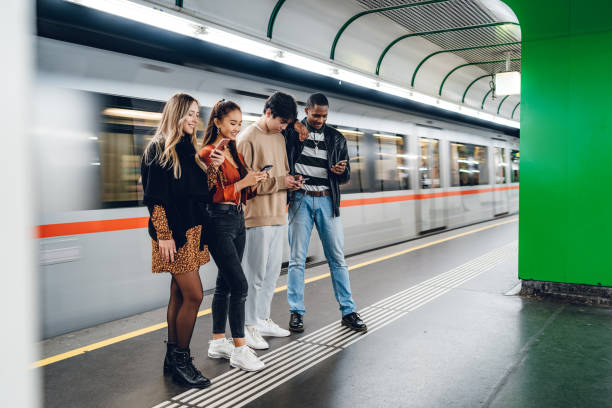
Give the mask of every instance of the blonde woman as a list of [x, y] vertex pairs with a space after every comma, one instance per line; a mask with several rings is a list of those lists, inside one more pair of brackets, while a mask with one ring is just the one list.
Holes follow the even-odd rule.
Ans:
[[[198, 268], [209, 261], [210, 257], [202, 238], [202, 225], [201, 206], [210, 200], [210, 196], [206, 180], [206, 166], [196, 154], [196, 129], [200, 108], [198, 102], [191, 96], [179, 93], [171, 97], [164, 107], [160, 124], [154, 137], [146, 148], [143, 157], [141, 170], [145, 204], [150, 212], [149, 233], [153, 241], [152, 258], [152, 273], [167, 272], [172, 274], [169, 303], [167, 312], [168, 332], [167, 350], [164, 362], [164, 374], [171, 374], [174, 381], [182, 385], [202, 388], [211, 384], [193, 365], [189, 347], [199, 307], [204, 296]], [[217, 154], [210, 162], [212, 166], [219, 166], [225, 159]]]

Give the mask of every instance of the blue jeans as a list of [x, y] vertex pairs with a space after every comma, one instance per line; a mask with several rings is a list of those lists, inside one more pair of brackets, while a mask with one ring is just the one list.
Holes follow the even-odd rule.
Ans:
[[315, 224], [322, 243], [324, 253], [329, 265], [334, 293], [341, 312], [343, 316], [355, 311], [356, 307], [351, 295], [348, 268], [344, 258], [344, 236], [340, 217], [333, 217], [332, 201], [330, 196], [316, 197], [306, 195], [297, 191], [289, 207], [289, 225], [288, 230], [290, 250], [290, 258], [288, 272], [288, 285], [287, 294], [290, 311], [301, 314], [305, 314], [304, 295], [304, 274], [309, 242], [313, 226]]

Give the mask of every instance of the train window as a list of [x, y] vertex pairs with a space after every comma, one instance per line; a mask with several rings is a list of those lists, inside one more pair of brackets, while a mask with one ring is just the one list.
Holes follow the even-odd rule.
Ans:
[[451, 149], [451, 186], [463, 186], [484, 184], [488, 184], [487, 147], [483, 146], [468, 144], [457, 143], [453, 142], [450, 147]]
[[439, 169], [440, 165], [439, 156], [439, 142], [437, 139], [421, 138], [419, 140], [420, 149], [419, 166], [419, 174], [420, 188], [424, 189], [435, 188], [440, 188], [440, 176]]
[[[98, 141], [100, 156], [100, 166], [102, 197], [101, 208], [127, 207], [140, 205], [142, 198], [142, 187], [140, 181], [140, 168], [141, 158], [145, 148], [154, 135], [161, 116], [164, 103], [158, 102], [102, 95], [101, 126]], [[204, 125], [200, 118], [197, 128], [197, 135], [200, 143], [203, 133]]]
[[351, 173], [349, 182], [340, 186], [342, 193], [357, 193], [365, 191], [364, 180], [362, 180], [362, 174], [366, 174], [367, 165], [366, 160], [363, 150], [364, 133], [359, 131], [339, 128], [333, 125], [329, 125], [340, 131], [346, 139], [348, 152], [350, 163], [350, 169]]
[[242, 124], [241, 129], [244, 130], [249, 126], [259, 120], [260, 116], [254, 115], [256, 114], [243, 113], [242, 118]]
[[391, 134], [373, 133], [377, 146], [375, 153], [375, 179], [376, 185], [380, 190], [385, 191], [401, 190], [410, 188], [409, 177], [409, 166], [407, 141], [404, 136]]
[[506, 151], [504, 148], [496, 147], [494, 148], [495, 158], [495, 184], [504, 184], [506, 181], [506, 170], [507, 166], [506, 159]]
[[519, 181], [519, 174], [520, 156], [520, 152], [517, 150], [512, 150], [511, 153], [511, 182], [514, 183], [518, 183]]

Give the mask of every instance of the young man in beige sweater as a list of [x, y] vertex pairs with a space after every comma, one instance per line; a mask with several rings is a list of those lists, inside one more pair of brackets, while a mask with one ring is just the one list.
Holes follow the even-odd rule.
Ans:
[[256, 189], [257, 195], [249, 201], [245, 211], [246, 243], [242, 266], [248, 282], [248, 293], [245, 308], [245, 334], [247, 345], [255, 349], [267, 349], [269, 346], [262, 336], [284, 337], [290, 335], [289, 331], [281, 328], [270, 319], [270, 309], [276, 283], [280, 273], [286, 223], [287, 189], [296, 190], [300, 188], [303, 182], [297, 181], [289, 174], [289, 166], [286, 153], [285, 140], [281, 132], [297, 117], [297, 107], [293, 97], [277, 91], [266, 101], [263, 114], [258, 121], [250, 126], [239, 136], [238, 151], [243, 155], [245, 163], [250, 170], [259, 171], [269, 166], [270, 177], [258, 185]]

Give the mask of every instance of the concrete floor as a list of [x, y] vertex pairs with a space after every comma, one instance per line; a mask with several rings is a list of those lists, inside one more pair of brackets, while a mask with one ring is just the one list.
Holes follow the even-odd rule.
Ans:
[[[506, 295], [518, 283], [516, 250], [517, 222], [480, 230], [505, 220], [497, 220], [349, 258], [349, 266], [402, 251], [410, 252], [351, 270], [353, 296], [370, 330], [366, 336], [343, 331], [338, 324], [340, 316], [328, 277], [306, 285], [305, 333], [282, 339], [270, 339], [271, 350], [260, 352], [268, 368], [253, 375], [230, 369], [228, 361], [207, 359], [206, 352], [211, 330], [211, 315], [199, 317], [191, 346], [196, 364], [214, 383], [204, 392], [177, 387], [161, 373], [166, 330], [159, 330], [43, 367], [44, 402], [47, 407], [148, 407], [172, 408], [202, 406], [305, 407], [612, 407], [612, 309], [547, 302]], [[126, 330], [132, 330], [164, 320], [162, 310], [45, 341], [42, 346], [44, 357]], [[275, 294], [271, 317], [284, 327], [287, 323], [286, 291]], [[306, 271], [310, 278], [327, 272], [326, 264]], [[430, 244], [471, 230], [476, 232], [418, 249], [422, 244]]]

